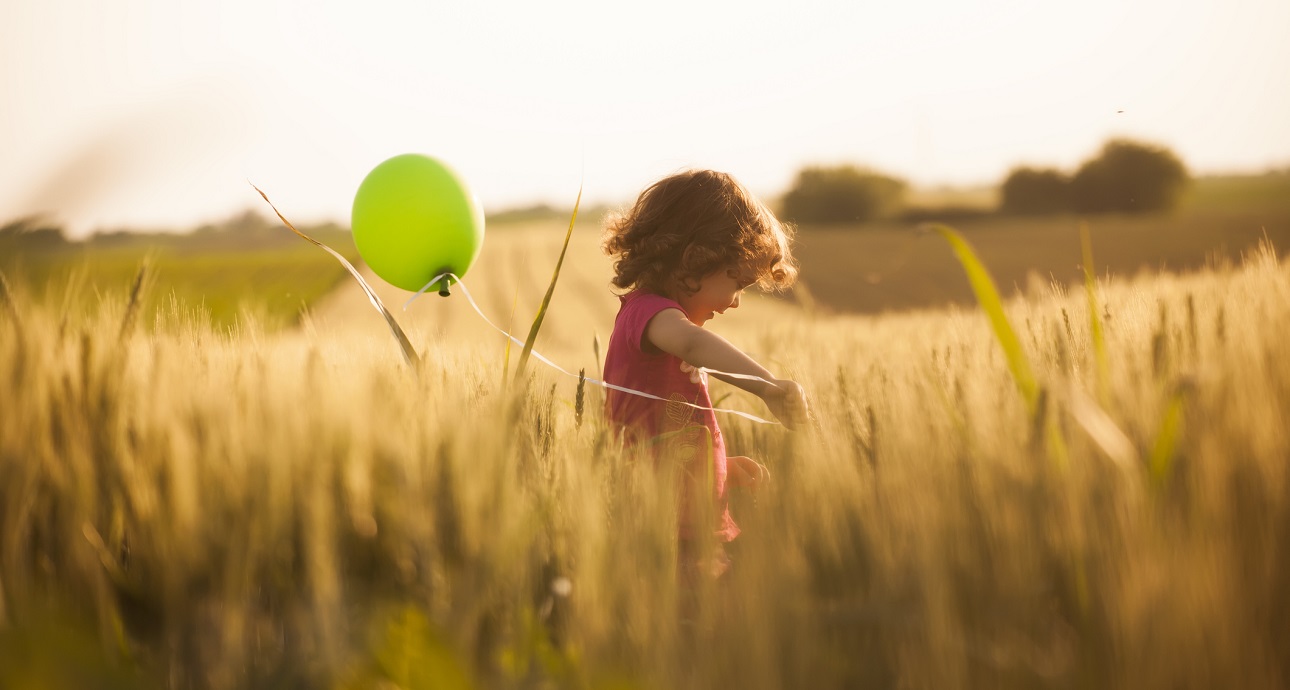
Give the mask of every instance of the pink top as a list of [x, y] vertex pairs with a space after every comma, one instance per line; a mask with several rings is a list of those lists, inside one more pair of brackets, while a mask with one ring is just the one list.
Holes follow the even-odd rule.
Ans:
[[[606, 354], [604, 380], [608, 383], [665, 398], [667, 402], [607, 389], [605, 406], [607, 418], [622, 430], [628, 444], [658, 441], [653, 448], [681, 453], [677, 460], [685, 464], [692, 478], [703, 478], [698, 469], [711, 467], [717, 520], [714, 528], [719, 539], [730, 542], [740, 532], [729, 512], [726, 488], [727, 460], [725, 444], [713, 411], [688, 406], [686, 402], [706, 408], [712, 408], [705, 375], [699, 383], [691, 382], [690, 373], [681, 370], [682, 360], [652, 346], [644, 339], [646, 326], [655, 315], [666, 309], [684, 310], [676, 301], [650, 293], [635, 291], [619, 298], [621, 303]], [[684, 510], [680, 527], [682, 538], [690, 536], [692, 528], [683, 517], [689, 512]], [[682, 496], [682, 506], [688, 505], [688, 496]]]

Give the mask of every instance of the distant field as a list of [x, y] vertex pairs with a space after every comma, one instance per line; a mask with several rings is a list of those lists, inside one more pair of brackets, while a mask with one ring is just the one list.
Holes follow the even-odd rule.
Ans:
[[[148, 324], [157, 311], [169, 309], [172, 301], [207, 314], [213, 326], [231, 326], [243, 316], [252, 316], [262, 325], [270, 328], [297, 323], [301, 310], [332, 290], [345, 273], [335, 260], [281, 228], [266, 224], [252, 228], [210, 230], [187, 234], [100, 237], [89, 242], [57, 243], [34, 246], [0, 239], [0, 268], [14, 285], [37, 300], [89, 308], [99, 299], [114, 298], [127, 294], [142, 262], [149, 265], [142, 309], [143, 321]], [[353, 261], [358, 257], [348, 232], [338, 229], [310, 229]]]
[[[1217, 259], [1237, 259], [1266, 236], [1276, 248], [1290, 247], [1290, 174], [1245, 178], [1209, 178], [1196, 181], [1185, 205], [1173, 214], [1148, 216], [1092, 216], [986, 217], [952, 223], [967, 236], [1006, 293], [1038, 284], [1078, 282], [1081, 275], [1079, 225], [1087, 221], [1093, 242], [1095, 267], [1100, 275], [1124, 278], [1142, 271], [1188, 272], [1198, 270]], [[974, 300], [967, 282], [948, 251], [936, 240], [918, 235], [915, 224], [882, 223], [859, 226], [800, 227], [797, 250], [806, 289], [819, 305], [838, 312], [866, 313], [969, 304]]]
[[[967, 282], [948, 251], [931, 238], [918, 235], [915, 227], [884, 226], [863, 228], [837, 227], [801, 227], [797, 253], [801, 262], [803, 282], [817, 303], [838, 312], [871, 313], [972, 303], [974, 299]], [[1186, 272], [1201, 269], [1217, 257], [1236, 259], [1265, 236], [1278, 248], [1290, 247], [1290, 214], [1198, 214], [1151, 218], [1107, 217], [1088, 219], [1097, 272], [1125, 278], [1142, 271]], [[1063, 283], [1077, 282], [1081, 273], [1079, 234], [1080, 218], [1066, 217], [1033, 219], [993, 218], [956, 223], [993, 271], [1001, 289], [1008, 293], [1053, 280]]]

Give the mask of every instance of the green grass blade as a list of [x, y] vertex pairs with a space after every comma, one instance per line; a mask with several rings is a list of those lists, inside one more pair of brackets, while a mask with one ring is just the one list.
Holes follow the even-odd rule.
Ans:
[[3, 272], [0, 272], [0, 301], [12, 324], [14, 329], [18, 334], [22, 334], [22, 325], [17, 306], [11, 291], [6, 277]]
[[[512, 339], [508, 337], [505, 345], [502, 378], [502, 384], [504, 388], [507, 384], [509, 373], [509, 367], [512, 343]], [[518, 301], [519, 286], [517, 285], [513, 300], [512, 310], [510, 314], [506, 328], [507, 333], [510, 333], [514, 321], [514, 317]]]
[[552, 298], [567, 251], [578, 212], [582, 191], [580, 187], [562, 249], [546, 293], [536, 315], [517, 364], [516, 373], [516, 378], [522, 377], [531, 352]]
[[1109, 368], [1102, 322], [1098, 308], [1096, 294], [1096, 283], [1090, 235], [1087, 223], [1081, 223], [1080, 228], [1085, 286], [1088, 303], [1092, 344], [1094, 349], [1099, 401], [1104, 406], [1108, 404], [1109, 392]]
[[1175, 386], [1165, 409], [1148, 462], [1148, 471], [1153, 484], [1161, 487], [1170, 476], [1179, 438], [1181, 434], [1186, 403], [1192, 386], [1184, 381]]
[[928, 227], [947, 241], [964, 269], [973, 291], [980, 305], [987, 315], [996, 338], [1004, 352], [1010, 371], [1032, 414], [1038, 408], [1039, 388], [1028, 359], [1017, 336], [1004, 311], [1002, 301], [990, 273], [977, 257], [969, 244], [958, 232], [943, 224], [933, 224]]

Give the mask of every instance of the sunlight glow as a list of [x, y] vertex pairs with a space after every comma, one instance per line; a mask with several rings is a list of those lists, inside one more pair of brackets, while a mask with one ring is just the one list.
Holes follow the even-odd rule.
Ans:
[[180, 227], [256, 205], [248, 177], [302, 221], [346, 218], [356, 183], [383, 158], [413, 150], [441, 156], [463, 171], [489, 210], [542, 201], [568, 206], [584, 177], [589, 202], [622, 202], [658, 176], [689, 165], [728, 169], [762, 195], [780, 194], [803, 163], [856, 162], [926, 185], [993, 184], [1019, 162], [1073, 168], [1110, 136], [1127, 135], [1169, 145], [1196, 171], [1256, 171], [1290, 161], [1290, 91], [1268, 81], [1290, 64], [1290, 47], [1280, 36], [1290, 23], [1290, 4], [1277, 0], [1043, 3], [997, 0], [975, 3], [923, 0], [906, 3], [648, 3], [308, 3], [298, 0], [175, 3], [162, 0], [56, 0], [0, 5], [0, 222], [30, 213], [47, 213], [78, 233], [119, 226]]

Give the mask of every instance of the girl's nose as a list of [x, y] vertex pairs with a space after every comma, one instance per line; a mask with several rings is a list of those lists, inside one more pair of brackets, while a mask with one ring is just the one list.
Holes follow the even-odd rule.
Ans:
[[736, 293], [732, 302], [729, 308], [737, 308], [740, 304], [741, 293]]

